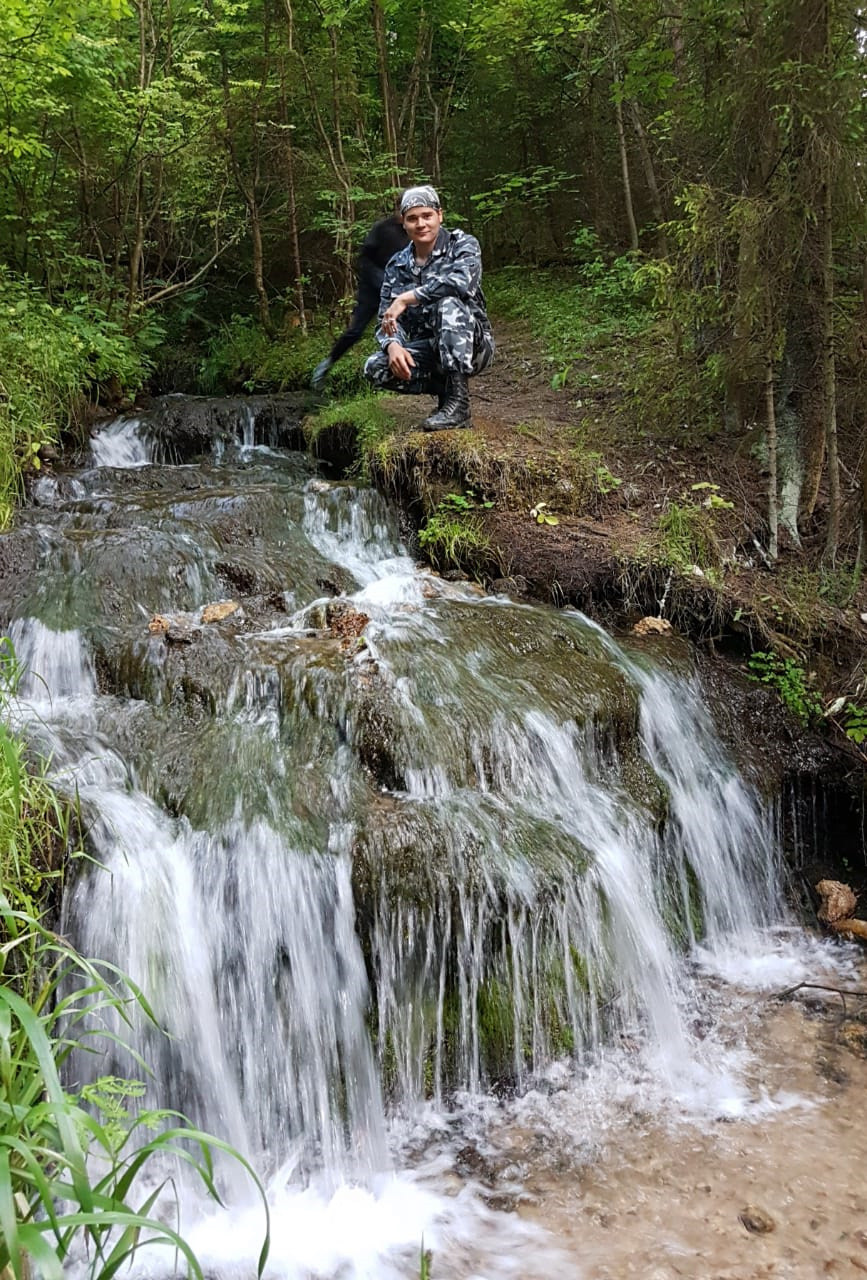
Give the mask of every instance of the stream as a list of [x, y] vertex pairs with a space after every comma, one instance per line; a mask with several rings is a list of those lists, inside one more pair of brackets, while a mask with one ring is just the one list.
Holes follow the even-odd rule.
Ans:
[[[827, 1006], [776, 1004], [767, 996], [802, 981], [858, 982], [858, 958], [803, 931], [786, 908], [779, 814], [745, 780], [719, 740], [686, 649], [617, 642], [581, 614], [523, 605], [420, 569], [407, 551], [397, 512], [369, 487], [326, 478], [300, 449], [295, 406], [262, 400], [214, 402], [172, 397], [102, 428], [81, 466], [39, 479], [20, 520], [37, 551], [0, 609], [26, 676], [15, 713], [63, 791], [78, 795], [89, 855], [69, 870], [60, 929], [83, 953], [113, 962], [143, 988], [160, 1024], [109, 1025], [152, 1068], [140, 1106], [176, 1109], [241, 1152], [266, 1184], [273, 1220], [268, 1277], [302, 1280], [395, 1280], [417, 1276], [423, 1246], [437, 1280], [803, 1276], [867, 1272], [867, 1204], [858, 1179], [866, 1139], [849, 1129], [846, 1092], [867, 1084], [859, 1058], [827, 1070]], [[223, 1208], [180, 1181], [181, 1225], [213, 1280], [253, 1276], [263, 1230], [263, 1209], [241, 1167], [229, 1158], [218, 1165]], [[112, 1075], [143, 1078], [133, 1057], [106, 1035], [102, 1048], [71, 1063], [71, 1087]], [[748, 1233], [737, 1214], [757, 1198], [777, 1222], [770, 1234]], [[171, 1254], [142, 1253], [135, 1275], [170, 1276]]]

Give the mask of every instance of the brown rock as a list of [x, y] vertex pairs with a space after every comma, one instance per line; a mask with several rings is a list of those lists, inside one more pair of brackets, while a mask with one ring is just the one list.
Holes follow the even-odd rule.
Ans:
[[666, 618], [646, 616], [636, 623], [632, 629], [633, 633], [640, 636], [655, 634], [667, 634], [673, 631], [672, 625]]
[[775, 1230], [775, 1220], [763, 1209], [755, 1205], [747, 1205], [738, 1213], [738, 1219], [748, 1232], [756, 1234], [766, 1234]]
[[347, 602], [339, 601], [328, 604], [326, 611], [326, 621], [330, 633], [342, 641], [341, 647], [345, 649], [351, 648], [354, 641], [358, 639], [370, 621], [370, 617]]
[[171, 625], [169, 619], [162, 615], [154, 615], [148, 623], [148, 629], [151, 634], [165, 634]]
[[220, 621], [234, 613], [241, 607], [237, 602], [228, 600], [206, 605], [202, 611], [201, 619], [203, 623], [211, 623]]
[[867, 943], [867, 921], [855, 918], [849, 918], [841, 920], [836, 920], [829, 925], [835, 932], [849, 939]]
[[837, 1031], [837, 1041], [856, 1056], [863, 1059], [867, 1057], [867, 1025], [854, 1019], [847, 1019], [841, 1023]]
[[853, 916], [857, 902], [856, 896], [849, 886], [837, 881], [824, 879], [816, 884], [815, 888], [817, 893], [822, 900], [818, 913], [819, 920], [825, 923], [832, 924]]

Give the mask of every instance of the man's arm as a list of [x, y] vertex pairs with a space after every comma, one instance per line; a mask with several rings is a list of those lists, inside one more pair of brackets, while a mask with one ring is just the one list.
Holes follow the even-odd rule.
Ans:
[[383, 319], [386, 312], [395, 298], [399, 296], [403, 290], [400, 274], [391, 260], [386, 267], [381, 288], [378, 316], [378, 325], [375, 336], [376, 340], [382, 349], [386, 350], [391, 343], [400, 340], [393, 334], [387, 333], [383, 328]]
[[457, 230], [453, 235], [452, 252], [446, 262], [437, 263], [437, 274], [414, 290], [419, 305], [423, 305], [449, 297], [467, 298], [479, 290], [482, 274], [481, 249], [475, 237]]

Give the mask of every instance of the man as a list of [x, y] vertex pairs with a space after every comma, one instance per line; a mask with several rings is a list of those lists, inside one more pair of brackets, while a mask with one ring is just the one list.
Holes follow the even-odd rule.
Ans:
[[380, 302], [380, 325], [376, 334], [381, 350], [366, 361], [363, 374], [377, 388], [413, 394], [429, 393], [438, 396], [438, 407], [419, 426], [428, 431], [471, 427], [468, 378], [490, 366], [494, 351], [494, 341], [480, 284], [482, 271], [478, 240], [460, 230], [446, 230], [439, 198], [432, 185], [408, 188], [401, 198], [400, 211], [410, 244], [394, 256], [386, 267]]
[[318, 364], [311, 377], [311, 387], [320, 391], [331, 368], [362, 336], [368, 324], [378, 312], [381, 288], [386, 264], [392, 256], [407, 244], [407, 236], [398, 214], [376, 221], [361, 245], [358, 262], [358, 281], [356, 303], [347, 327], [334, 344], [328, 356]]

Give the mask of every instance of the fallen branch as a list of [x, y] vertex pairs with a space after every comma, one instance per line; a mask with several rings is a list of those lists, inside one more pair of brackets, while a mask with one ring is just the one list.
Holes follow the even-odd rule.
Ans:
[[809, 982], [805, 981], [783, 991], [771, 994], [767, 999], [776, 1000], [789, 999], [802, 989], [808, 989], [829, 992], [840, 996], [844, 1014], [846, 1011], [845, 997], [849, 996], [857, 998], [867, 998], [867, 990], [844, 988], [829, 984]]

